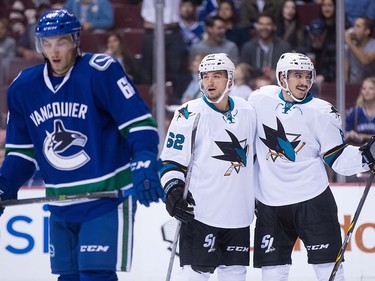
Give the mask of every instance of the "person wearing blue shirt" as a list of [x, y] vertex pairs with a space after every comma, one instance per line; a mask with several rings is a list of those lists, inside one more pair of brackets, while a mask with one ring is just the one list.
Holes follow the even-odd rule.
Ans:
[[113, 27], [114, 21], [114, 15], [113, 10], [111, 4], [108, 0], [67, 0], [64, 8], [71, 10], [74, 13], [81, 23], [83, 31], [90, 30], [94, 31], [97, 30], [107, 30]]

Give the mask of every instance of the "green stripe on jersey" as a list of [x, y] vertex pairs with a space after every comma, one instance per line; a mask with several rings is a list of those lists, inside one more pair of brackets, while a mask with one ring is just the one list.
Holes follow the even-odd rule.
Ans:
[[76, 184], [72, 185], [71, 183], [66, 183], [66, 186], [59, 185], [58, 188], [49, 187], [46, 185], [46, 197], [52, 196], [67, 195], [79, 194], [89, 192], [110, 191], [117, 190], [128, 185], [132, 183], [132, 174], [130, 168], [126, 169], [121, 171], [111, 177], [101, 180], [95, 181], [94, 179], [92, 182], [84, 184]]

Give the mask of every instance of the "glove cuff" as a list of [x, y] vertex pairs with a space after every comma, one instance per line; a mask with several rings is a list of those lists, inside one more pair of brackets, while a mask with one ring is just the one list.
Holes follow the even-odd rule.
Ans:
[[167, 194], [174, 188], [180, 187], [184, 187], [185, 186], [185, 182], [179, 179], [175, 178], [167, 182], [164, 187], [164, 191], [165, 195], [169, 195]]

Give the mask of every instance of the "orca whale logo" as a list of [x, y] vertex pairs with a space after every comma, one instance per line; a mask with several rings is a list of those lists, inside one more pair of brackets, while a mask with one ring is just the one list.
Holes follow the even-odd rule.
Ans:
[[73, 146], [77, 146], [84, 147], [87, 141], [87, 137], [79, 132], [75, 131], [67, 130], [61, 120], [54, 120], [54, 131], [50, 133], [46, 131], [46, 137], [44, 141], [43, 148], [43, 152], [46, 158], [50, 164], [54, 167], [59, 170], [73, 170], [78, 168], [82, 166], [88, 162], [90, 158], [83, 149], [79, 152], [68, 156], [62, 156], [61, 154], [66, 151]]

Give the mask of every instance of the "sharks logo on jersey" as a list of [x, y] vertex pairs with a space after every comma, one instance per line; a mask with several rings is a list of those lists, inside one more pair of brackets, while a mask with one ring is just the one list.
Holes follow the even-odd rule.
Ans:
[[223, 176], [230, 176], [234, 168], [238, 175], [241, 167], [246, 167], [247, 163], [247, 158], [248, 150], [247, 139], [239, 141], [234, 134], [227, 130], [226, 131], [232, 141], [227, 142], [223, 141], [214, 141], [216, 143], [223, 153], [223, 155], [212, 156], [213, 158], [229, 162], [231, 163], [229, 167]]
[[[273, 129], [263, 124], [263, 128], [265, 133], [265, 138], [260, 138], [265, 145], [269, 148], [269, 153], [267, 159], [267, 161], [270, 156], [274, 163], [278, 157], [294, 162], [297, 154], [303, 147], [306, 143], [302, 142], [299, 148], [296, 147], [301, 143], [299, 139], [301, 135], [299, 134], [285, 133], [285, 130], [280, 120], [276, 116], [277, 122], [277, 130]], [[290, 142], [287, 136], [292, 136], [293, 138]]]
[[337, 116], [335, 117], [338, 118], [340, 117], [340, 114], [336, 108], [332, 105], [331, 106], [331, 112], [329, 113], [333, 113]]
[[[65, 128], [63, 122], [58, 119], [54, 121], [54, 131], [50, 133], [46, 131], [46, 137], [44, 141], [43, 147], [43, 151], [44, 155], [49, 163], [54, 167], [59, 170], [73, 170], [78, 168], [82, 166], [88, 162], [90, 158], [83, 149], [76, 153], [68, 154], [70, 148], [74, 146], [84, 147], [87, 141], [87, 137], [81, 133], [76, 131], [68, 130]], [[63, 157], [62, 153], [69, 155]]]
[[177, 121], [179, 118], [183, 118], [187, 119], [191, 116], [195, 115], [195, 113], [189, 112], [188, 107], [188, 105], [185, 106], [187, 107], [183, 107], [178, 110]]

